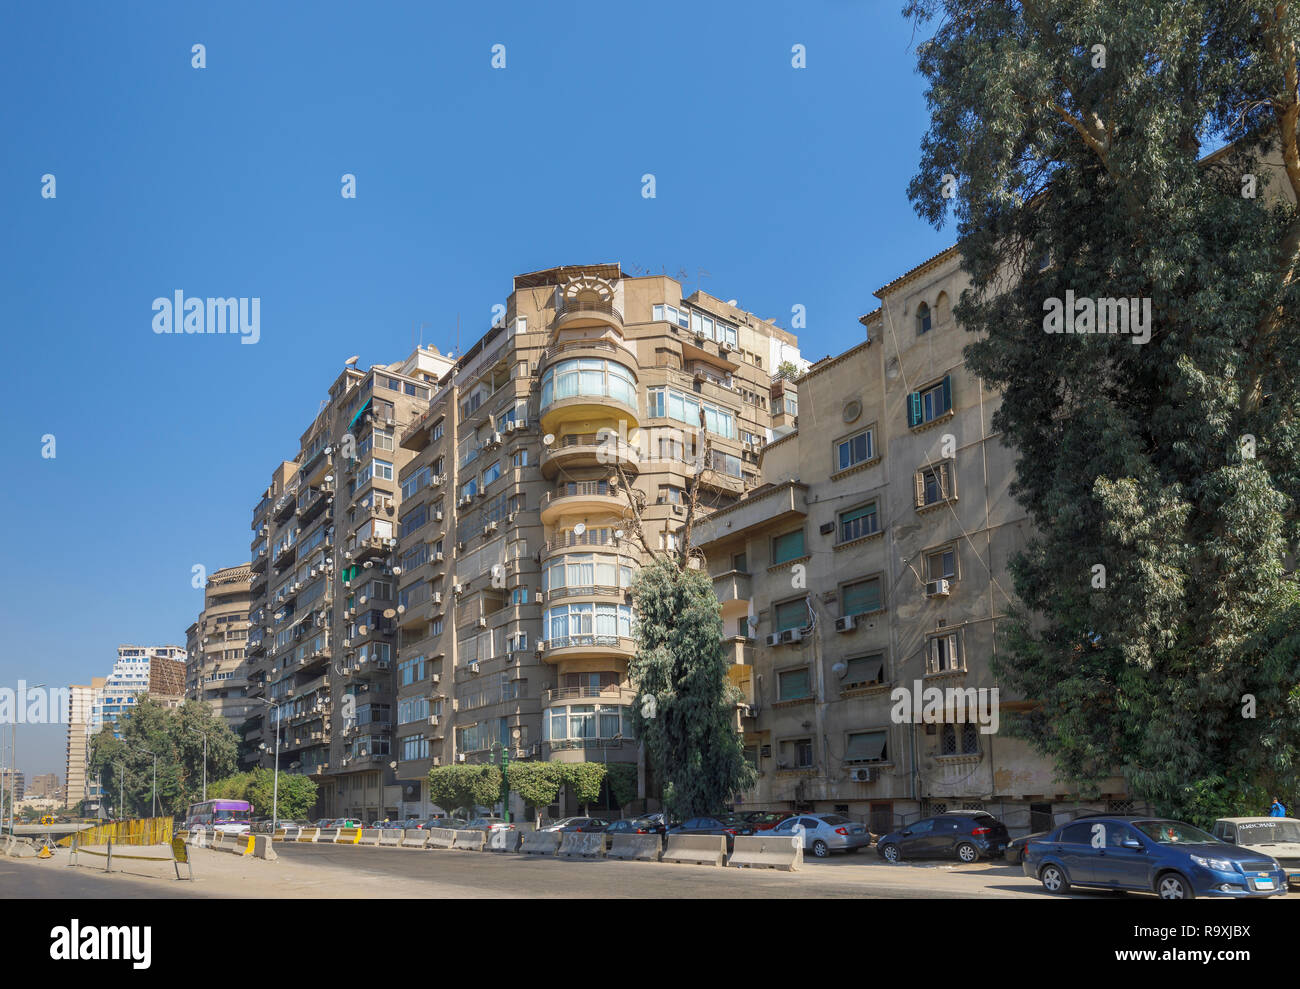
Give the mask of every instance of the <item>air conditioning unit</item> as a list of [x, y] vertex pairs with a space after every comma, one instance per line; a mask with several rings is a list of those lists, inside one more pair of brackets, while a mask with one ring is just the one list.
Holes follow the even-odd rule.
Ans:
[[396, 424], [394, 419], [390, 417], [385, 419], [385, 425], [388, 427], [392, 427]]
[[445, 558], [444, 552], [439, 551], [433, 554], [433, 562], [438, 563], [443, 563]]
[[782, 643], [782, 633], [771, 633], [766, 638], [767, 646], [776, 646]]
[[536, 652], [540, 654], [546, 651], [547, 647], [547, 642], [544, 640], [539, 640], [536, 644]]
[[680, 505], [673, 505], [672, 508], [673, 513], [677, 515], [684, 515], [684, 508]]
[[432, 759], [432, 766], [441, 766], [441, 760], [439, 756], [433, 756]]
[[465, 551], [465, 545], [464, 541], [458, 541], [457, 546], [457, 553], [462, 555]]
[[443, 482], [441, 475], [433, 475], [430, 480], [431, 486], [436, 487], [440, 486]]
[[473, 674], [478, 674], [480, 671], [480, 666], [478, 662], [472, 662], [468, 664], [470, 672]]
[[513, 420], [507, 420], [501, 425], [501, 430], [506, 433], [512, 433], [515, 428], [515, 424]]
[[478, 620], [478, 628], [488, 628], [488, 623], [486, 617], [480, 617]]
[[494, 521], [490, 521], [484, 527], [484, 535], [488, 535], [498, 531], [498, 523]]
[[437, 726], [440, 720], [438, 715], [430, 715], [428, 723], [432, 726]]
[[850, 770], [849, 776], [852, 781], [863, 783], [870, 783], [875, 781], [876, 771], [874, 768], [855, 768]]
[[436, 684], [440, 683], [440, 673], [433, 673], [430, 678], [432, 683]]
[[507, 515], [507, 524], [514, 525], [517, 513], [512, 512]]
[[430, 599], [433, 604], [440, 605], [442, 602], [442, 596], [441, 592], [432, 592]]
[[947, 597], [950, 593], [950, 587], [948, 579], [938, 579], [926, 583], [925, 588], [925, 595], [928, 597]]
[[444, 514], [442, 510], [436, 510], [433, 514], [434, 521], [439, 523], [443, 522], [444, 518]]
[[856, 627], [856, 615], [849, 615], [836, 619], [835, 624], [836, 631], [841, 633], [851, 631]]
[[463, 593], [463, 585], [460, 583], [453, 583], [453, 594], [459, 595]]

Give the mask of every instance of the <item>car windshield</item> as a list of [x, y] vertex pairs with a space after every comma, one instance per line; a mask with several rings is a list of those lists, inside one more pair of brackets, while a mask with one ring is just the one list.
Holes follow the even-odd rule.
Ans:
[[1281, 819], [1263, 822], [1239, 822], [1236, 826], [1239, 845], [1255, 845], [1277, 843], [1300, 843], [1300, 822]]
[[1201, 843], [1219, 843], [1219, 839], [1197, 828], [1177, 821], [1158, 820], [1135, 822], [1134, 826], [1146, 836], [1160, 844]]

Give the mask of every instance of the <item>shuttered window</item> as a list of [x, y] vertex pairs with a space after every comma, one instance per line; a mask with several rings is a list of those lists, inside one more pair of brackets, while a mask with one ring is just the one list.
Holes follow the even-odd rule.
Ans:
[[778, 565], [801, 557], [805, 555], [803, 530], [801, 529], [775, 538], [773, 542], [773, 565]]
[[849, 733], [844, 761], [855, 763], [884, 761], [887, 757], [887, 731], [876, 731]]
[[882, 605], [881, 581], [878, 577], [845, 585], [842, 589], [842, 606], [841, 610], [843, 615], [855, 615], [880, 610]]

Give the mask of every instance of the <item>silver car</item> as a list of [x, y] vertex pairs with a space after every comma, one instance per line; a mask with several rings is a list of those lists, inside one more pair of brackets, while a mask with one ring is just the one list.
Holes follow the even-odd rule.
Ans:
[[802, 833], [804, 850], [819, 858], [827, 858], [833, 851], [855, 852], [872, 844], [872, 835], [866, 827], [838, 814], [819, 813], [815, 814], [802, 814], [788, 818], [770, 830], [761, 832], [762, 836], [794, 837]]

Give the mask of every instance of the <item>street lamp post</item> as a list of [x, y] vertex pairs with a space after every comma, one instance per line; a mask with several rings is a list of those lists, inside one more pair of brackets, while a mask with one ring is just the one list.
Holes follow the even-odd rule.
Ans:
[[203, 755], [203, 777], [202, 800], [206, 802], [207, 760], [208, 737], [206, 732], [191, 727], [188, 730], [193, 733], [202, 735], [204, 748]]

